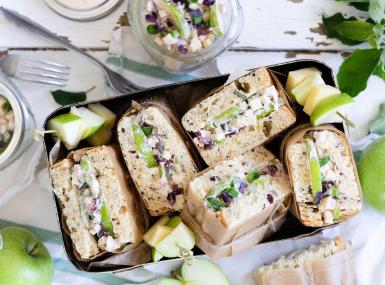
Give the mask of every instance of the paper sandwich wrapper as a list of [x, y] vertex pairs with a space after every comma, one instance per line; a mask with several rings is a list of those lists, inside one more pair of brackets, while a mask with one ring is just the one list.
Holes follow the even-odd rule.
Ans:
[[295, 268], [288, 268], [280, 270], [274, 270], [266, 272], [254, 272], [253, 275], [257, 285], [280, 285], [284, 284], [297, 285], [355, 285], [356, 283], [354, 264], [354, 259], [350, 250], [346, 249], [328, 257], [305, 262], [302, 266]]
[[212, 221], [212, 227], [202, 227], [194, 218], [189, 211], [186, 205], [182, 210], [181, 215], [183, 222], [196, 234], [196, 245], [208, 256], [215, 259], [233, 255], [238, 252], [242, 251], [262, 241], [278, 230], [286, 220], [286, 215], [289, 207], [290, 201], [277, 200], [272, 206], [263, 211], [260, 215], [245, 223], [242, 226], [230, 231], [217, 221]]
[[[309, 124], [303, 124], [293, 129], [288, 133], [283, 141], [282, 141], [280, 153], [281, 159], [285, 166], [288, 172], [289, 178], [292, 187], [293, 189], [293, 183], [291, 173], [291, 168], [289, 163], [287, 163], [288, 159], [286, 151], [287, 147], [298, 142], [303, 141], [303, 137], [307, 132], [317, 130], [329, 130], [341, 135], [342, 138], [344, 138], [349, 151], [353, 166], [354, 173], [358, 184], [361, 201], [363, 200], [361, 187], [357, 170], [349, 143], [343, 132], [339, 130], [335, 127], [329, 124], [314, 127]], [[296, 202], [296, 195], [294, 190], [293, 193], [293, 197], [290, 208], [290, 211], [303, 225], [308, 226], [301, 220], [298, 206]], [[331, 225], [350, 219], [354, 216], [342, 216], [340, 220]], [[325, 227], [332, 226], [329, 225]]]

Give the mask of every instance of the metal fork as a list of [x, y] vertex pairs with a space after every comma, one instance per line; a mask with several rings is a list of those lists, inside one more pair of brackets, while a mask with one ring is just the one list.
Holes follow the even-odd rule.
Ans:
[[79, 48], [73, 45], [59, 37], [42, 26], [34, 22], [28, 18], [12, 10], [0, 6], [0, 11], [2, 11], [6, 18], [20, 27], [24, 28], [28, 31], [51, 40], [63, 47], [76, 52], [91, 61], [103, 70], [112, 89], [119, 94], [125, 94], [134, 92], [142, 89], [142, 88], [128, 80], [118, 73], [113, 71], [100, 61]]
[[69, 79], [70, 73], [70, 68], [64, 65], [50, 61], [46, 61], [29, 58], [19, 55], [8, 55], [0, 58], [0, 65], [4, 72], [9, 76], [17, 78], [23, 80], [28, 81], [48, 84], [60, 86], [64, 86]]

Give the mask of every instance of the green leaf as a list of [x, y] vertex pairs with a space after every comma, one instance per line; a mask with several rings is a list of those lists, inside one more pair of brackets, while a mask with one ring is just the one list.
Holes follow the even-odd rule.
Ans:
[[357, 21], [343, 21], [335, 26], [334, 29], [339, 35], [351, 40], [360, 41], [364, 41], [372, 34], [373, 26], [373, 25], [367, 22]]
[[87, 93], [85, 92], [71, 92], [58, 89], [59, 90], [50, 91], [56, 103], [57, 103], [62, 106], [63, 106], [76, 103], [85, 101], [87, 98]]
[[359, 41], [350, 39], [343, 36], [337, 33], [334, 28], [341, 23], [345, 21], [357, 21], [356, 17], [345, 18], [341, 13], [337, 13], [332, 16], [328, 17], [327, 18], [324, 14], [323, 17], [324, 31], [328, 38], [334, 38], [338, 39], [345, 44], [350, 45], [356, 45], [361, 43], [364, 41]]
[[252, 183], [252, 182], [260, 177], [260, 173], [257, 171], [253, 171], [249, 173], [246, 178], [247, 182]]
[[344, 93], [346, 93], [353, 97], [357, 96], [358, 94], [366, 88], [368, 79], [374, 72], [380, 61], [382, 57], [383, 50], [373, 49], [357, 49], [344, 61], [339, 70], [337, 77], [340, 89]]
[[371, 35], [369, 36], [367, 40], [370, 45], [374, 48], [380, 48], [381, 43], [382, 45], [384, 29], [384, 25], [380, 24], [374, 24], [373, 27]]
[[381, 23], [384, 17], [385, 5], [385, 0], [370, 0], [369, 7], [369, 14], [371, 18], [372, 19], [377, 23]]
[[158, 32], [159, 34], [159, 30], [157, 26], [155, 25], [148, 25], [146, 29], [147, 29], [148, 34], [153, 35], [157, 34]]
[[376, 68], [374, 72], [374, 76], [375, 75], [381, 78], [385, 81], [385, 65], [383, 59]]
[[141, 126], [141, 128], [146, 136], [147, 137], [152, 134], [153, 128], [153, 126]]
[[224, 203], [220, 200], [218, 198], [212, 197], [208, 197], [207, 200], [209, 206], [216, 211], [220, 211], [224, 206]]
[[366, 13], [369, 9], [369, 3], [362, 3], [354, 2], [349, 4], [351, 5], [357, 9], [361, 11], [366, 11]]
[[330, 156], [325, 156], [321, 158], [320, 161], [320, 166], [324, 166], [325, 165], [331, 160]]
[[384, 103], [380, 105], [379, 111], [375, 119], [374, 119], [369, 123], [369, 127], [370, 133], [374, 133], [378, 134], [383, 135], [385, 134], [385, 103]]

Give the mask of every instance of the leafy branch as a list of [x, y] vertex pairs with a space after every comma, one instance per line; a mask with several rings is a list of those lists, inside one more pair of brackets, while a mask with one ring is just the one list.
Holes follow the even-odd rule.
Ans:
[[324, 15], [323, 20], [325, 34], [330, 38], [335, 38], [347, 45], [358, 45], [366, 42], [372, 47], [369, 49], [357, 49], [345, 60], [341, 66], [337, 76], [340, 89], [346, 93], [353, 97], [357, 96], [360, 92], [366, 89], [369, 78], [373, 75], [380, 77], [385, 81], [385, 50], [384, 31], [385, 19], [384, 15], [385, 11], [385, 0], [335, 0], [339, 2], [347, 2], [359, 10], [368, 12], [368, 18], [365, 22], [353, 17], [345, 18], [340, 12], [328, 17]]

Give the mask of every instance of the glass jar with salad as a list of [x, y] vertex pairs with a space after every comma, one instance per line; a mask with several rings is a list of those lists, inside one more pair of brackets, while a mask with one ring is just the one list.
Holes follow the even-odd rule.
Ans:
[[132, 0], [129, 5], [130, 19], [134, 34], [154, 60], [165, 70], [172, 73], [180, 73], [193, 70], [214, 59], [234, 43], [240, 34], [243, 26], [243, 15], [238, 0]]
[[35, 126], [35, 122], [27, 104], [13, 85], [0, 73], [0, 170], [4, 168], [17, 158], [33, 141], [32, 133]]

